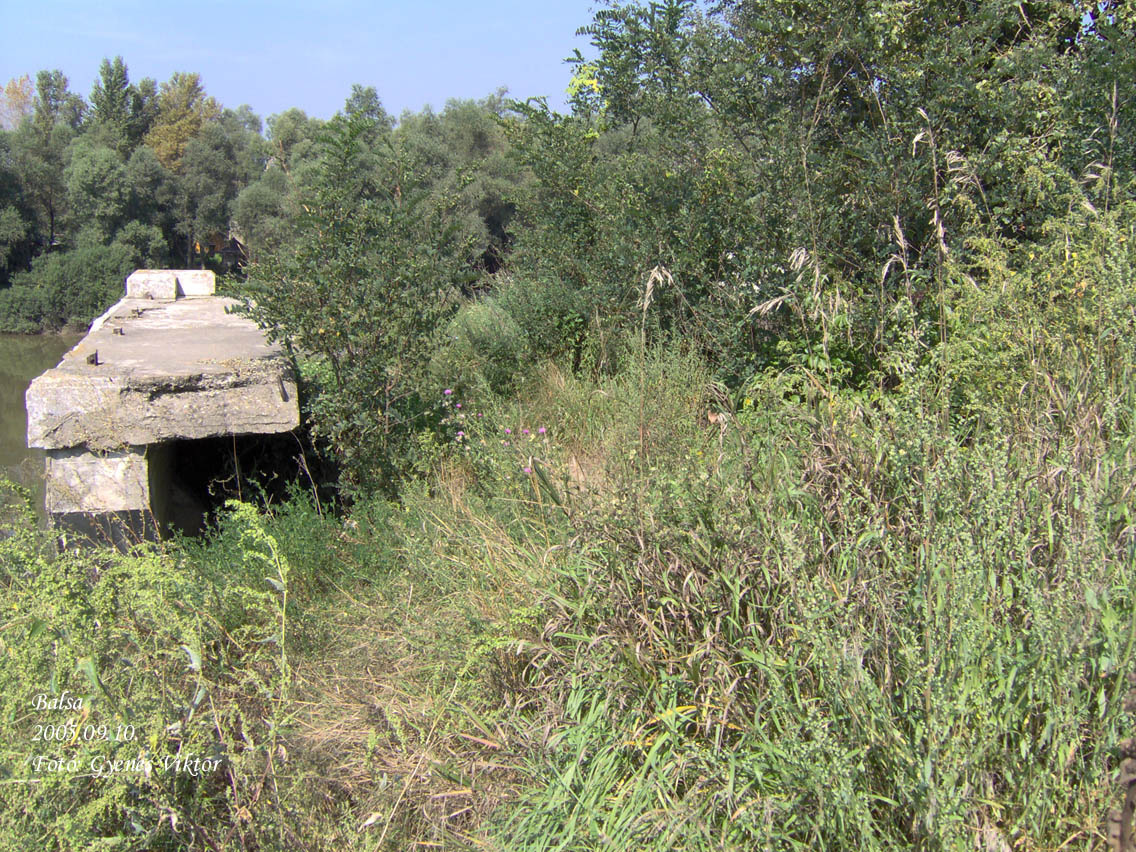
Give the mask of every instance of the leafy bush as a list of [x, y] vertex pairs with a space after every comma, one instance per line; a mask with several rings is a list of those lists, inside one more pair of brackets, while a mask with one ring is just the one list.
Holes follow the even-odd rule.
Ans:
[[503, 394], [513, 390], [522, 370], [525, 348], [521, 330], [515, 321], [491, 298], [484, 298], [463, 306], [445, 329], [439, 348], [431, 361], [430, 372], [438, 386], [449, 386], [479, 396], [491, 393]]
[[18, 286], [0, 290], [0, 332], [28, 334], [41, 331], [49, 325], [45, 320], [46, 311], [44, 294], [35, 288], [28, 286]]
[[89, 245], [64, 253], [53, 253], [36, 258], [30, 271], [14, 275], [11, 288], [0, 290], [0, 331], [19, 332], [57, 330], [69, 324], [86, 325], [123, 295], [125, 278], [137, 267], [138, 259], [132, 249], [115, 243], [111, 246]]
[[272, 336], [310, 357], [323, 381], [312, 383], [309, 404], [317, 433], [334, 451], [343, 467], [344, 485], [357, 490], [394, 489], [416, 431], [428, 424], [428, 364], [443, 325], [457, 308], [465, 245], [455, 242], [451, 211], [422, 189], [415, 164], [378, 131], [374, 121], [358, 114], [329, 123], [325, 155], [304, 206], [295, 241], [253, 267], [249, 279], [250, 312]]

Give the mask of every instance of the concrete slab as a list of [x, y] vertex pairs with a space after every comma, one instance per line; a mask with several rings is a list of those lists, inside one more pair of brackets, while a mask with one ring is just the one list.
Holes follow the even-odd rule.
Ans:
[[268, 343], [262, 331], [249, 319], [228, 313], [235, 300], [209, 296], [166, 301], [126, 297], [93, 324], [91, 332], [53, 369], [34, 380], [26, 393], [29, 447], [60, 449], [83, 446], [93, 450], [111, 450], [181, 439], [197, 439], [219, 435], [280, 433], [296, 428], [299, 421], [296, 386], [288, 359], [278, 345]]
[[204, 270], [176, 270], [178, 285], [177, 293], [178, 297], [211, 296], [215, 294], [215, 275], [212, 271]]
[[173, 271], [165, 270], [140, 270], [133, 273], [127, 278], [125, 288], [126, 296], [132, 298], [142, 298], [166, 300], [174, 300], [177, 296], [177, 276]]
[[173, 300], [180, 297], [203, 296], [212, 296], [215, 292], [215, 274], [208, 270], [147, 270], [136, 270], [126, 280], [126, 296], [130, 298], [145, 298], [159, 300]]
[[144, 448], [129, 448], [125, 450], [91, 454], [84, 448], [48, 451], [46, 465], [46, 509], [52, 514], [79, 512], [98, 513], [102, 512], [150, 509], [150, 473]]

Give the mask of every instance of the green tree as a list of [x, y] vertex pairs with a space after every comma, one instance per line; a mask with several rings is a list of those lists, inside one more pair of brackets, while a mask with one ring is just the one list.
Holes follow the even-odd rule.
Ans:
[[305, 161], [311, 161], [315, 159], [317, 141], [322, 131], [323, 122], [318, 119], [309, 118], [301, 109], [293, 108], [268, 118], [268, 138], [270, 146], [270, 154], [276, 164], [289, 173]]
[[132, 92], [126, 65], [121, 56], [116, 56], [113, 61], [104, 58], [100, 66], [100, 75], [93, 86], [90, 98], [91, 109], [87, 134], [96, 134], [100, 142], [124, 155], [130, 147], [129, 129], [132, 116]]
[[441, 324], [458, 306], [456, 287], [462, 279], [464, 246], [455, 239], [452, 210], [424, 192], [416, 162], [396, 146], [385, 144], [380, 152], [369, 148], [377, 127], [373, 121], [358, 113], [331, 121], [317, 180], [303, 194], [296, 238], [280, 249], [265, 253], [250, 272], [251, 311], [274, 339], [284, 340], [307, 358], [318, 379], [309, 402], [316, 429], [343, 465], [345, 486], [393, 489], [407, 459], [412, 435], [426, 424], [433, 394], [427, 369]]
[[19, 210], [11, 205], [0, 207], [0, 274], [0, 283], [6, 283], [14, 254], [25, 240], [29, 230], [27, 221], [21, 216]]
[[70, 216], [76, 224], [75, 232], [84, 232], [88, 241], [106, 244], [113, 240], [116, 233], [126, 223], [129, 214], [130, 192], [124, 166], [117, 153], [110, 148], [95, 144], [82, 137], [73, 147], [69, 162], [64, 173]]
[[235, 200], [233, 210], [234, 227], [242, 242], [247, 246], [254, 261], [258, 260], [261, 252], [276, 250], [281, 246], [291, 232], [291, 216], [288, 207], [289, 179], [282, 167], [272, 164], [260, 178], [243, 189]]
[[161, 164], [153, 151], [145, 146], [136, 148], [125, 165], [123, 176], [129, 195], [128, 219], [165, 230], [172, 227], [172, 212], [176, 190], [174, 178]]
[[79, 131], [88, 107], [80, 96], [70, 91], [68, 78], [59, 70], [48, 71], [44, 70], [37, 73], [36, 94], [33, 110], [33, 119], [42, 137], [58, 124], [64, 124], [73, 131]]
[[232, 216], [232, 205], [238, 194], [253, 178], [263, 172], [267, 152], [264, 141], [259, 134], [260, 121], [246, 106], [237, 111], [225, 110], [219, 117], [204, 124], [199, 133], [186, 144], [179, 178], [176, 206], [177, 230], [186, 240], [186, 265], [192, 265], [195, 246], [207, 237], [219, 234], [227, 237]]
[[255, 260], [262, 250], [273, 250], [280, 247], [291, 232], [294, 219], [302, 212], [298, 198], [310, 189], [318, 177], [318, 165], [322, 150], [319, 141], [323, 133], [323, 121], [311, 119], [301, 110], [294, 108], [268, 118], [268, 138], [263, 147], [256, 146], [265, 158], [257, 161], [258, 171], [250, 173], [250, 182], [235, 201], [233, 215], [236, 232]]
[[67, 77], [56, 70], [39, 72], [32, 118], [19, 126], [12, 137], [12, 156], [29, 200], [36, 210], [38, 231], [47, 250], [55, 249], [61, 235], [60, 226], [66, 213], [66, 188], [64, 173], [68, 161], [69, 145], [75, 137], [82, 122], [86, 106], [80, 97], [69, 91]]
[[377, 130], [392, 129], [395, 123], [393, 117], [386, 112], [375, 88], [371, 86], [363, 86], [359, 84], [353, 84], [351, 93], [345, 102], [344, 113], [350, 117], [358, 116], [373, 122]]
[[450, 100], [439, 115], [428, 108], [417, 114], [405, 113], [394, 135], [421, 162], [436, 193], [457, 198], [462, 227], [474, 247], [470, 265], [492, 273], [500, 268], [511, 240], [510, 226], [515, 210], [515, 200], [525, 181], [524, 171], [510, 152], [510, 146], [500, 123], [506, 110], [504, 90], [480, 101]]
[[184, 154], [189, 141], [197, 135], [206, 122], [219, 116], [220, 108], [216, 101], [205, 93], [199, 75], [195, 73], [175, 72], [168, 81], [161, 84], [156, 115], [144, 138], [145, 144], [154, 150], [163, 166], [173, 172], [180, 173]]
[[159, 104], [158, 87], [156, 81], [151, 78], [144, 78], [136, 85], [132, 86], [130, 93], [130, 118], [127, 127], [130, 149], [134, 150], [141, 144], [157, 119], [159, 112]]
[[11, 134], [0, 131], [0, 287], [7, 284], [10, 273], [26, 267], [32, 256], [34, 232], [35, 214], [27, 200], [23, 184], [13, 155]]

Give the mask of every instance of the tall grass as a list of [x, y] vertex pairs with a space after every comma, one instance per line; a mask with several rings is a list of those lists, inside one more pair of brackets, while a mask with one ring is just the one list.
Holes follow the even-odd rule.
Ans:
[[[1100, 849], [1121, 740], [1132, 722], [1123, 709], [1124, 676], [1136, 666], [1136, 538], [1133, 344], [1135, 300], [1128, 229], [1112, 227], [1112, 246], [1096, 245], [1100, 267], [1062, 272], [1078, 302], [1028, 292], [1036, 268], [1005, 273], [1019, 291], [1012, 315], [987, 300], [988, 325], [959, 320], [938, 347], [914, 343], [893, 391], [848, 391], [807, 366], [758, 377], [732, 407], [699, 378], [656, 359], [641, 399], [629, 383], [603, 432], [575, 450], [601, 462], [603, 490], [578, 494], [572, 517], [579, 560], [563, 562], [539, 659], [558, 714], [543, 758], [530, 764], [531, 789], [496, 835], [507, 849], [681, 848]], [[649, 459], [628, 467], [641, 417], [684, 400], [667, 423], [696, 424], [709, 404], [727, 407], [696, 435], [683, 428], [653, 431]], [[586, 417], [583, 400], [607, 393], [603, 385], [560, 395], [581, 408], [563, 414], [567, 423]], [[1006, 356], [996, 376], [982, 362], [992, 334]]]
[[[1101, 849], [1122, 741], [1132, 730], [1122, 695], [1136, 664], [1136, 371], [1135, 215], [1119, 212], [1113, 221], [1089, 223], [1073, 245], [1100, 262], [991, 262], [983, 285], [948, 269], [951, 313], [897, 303], [881, 373], [850, 387], [814, 353], [730, 390], [682, 343], [650, 345], [644, 332], [621, 341], [626, 369], [569, 375], [545, 364], [515, 397], [444, 395], [442, 428], [419, 438], [419, 476], [394, 502], [361, 499], [339, 519], [299, 495], [280, 507], [231, 506], [205, 540], [122, 556], [49, 558], [25, 513], [4, 506], [12, 534], [1, 540], [0, 682], [0, 707], [8, 719], [0, 825], [15, 848], [288, 849], [945, 849]], [[52, 786], [18, 775], [33, 724], [27, 694], [64, 688], [89, 696], [94, 712], [132, 721], [155, 756], [193, 749], [219, 756], [222, 769], [207, 779], [77, 775]]]

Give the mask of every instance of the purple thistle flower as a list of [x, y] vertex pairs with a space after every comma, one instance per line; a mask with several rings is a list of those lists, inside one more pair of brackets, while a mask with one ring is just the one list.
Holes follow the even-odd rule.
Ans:
[[543, 427], [539, 427], [538, 432], [538, 434], [542, 435], [546, 433], [546, 428], [542, 426]]
[[522, 434], [526, 436], [530, 434], [530, 430], [526, 428], [522, 430]]
[[448, 396], [452, 395], [453, 391], [451, 388], [445, 388], [443, 392], [444, 395]]
[[532, 468], [527, 466], [522, 468], [523, 472], [526, 474], [531, 474], [532, 472]]
[[512, 432], [511, 428], [505, 428], [504, 431], [505, 434], [512, 434]]
[[462, 408], [462, 404], [459, 402], [457, 402], [455, 407], [458, 409], [460, 409]]

